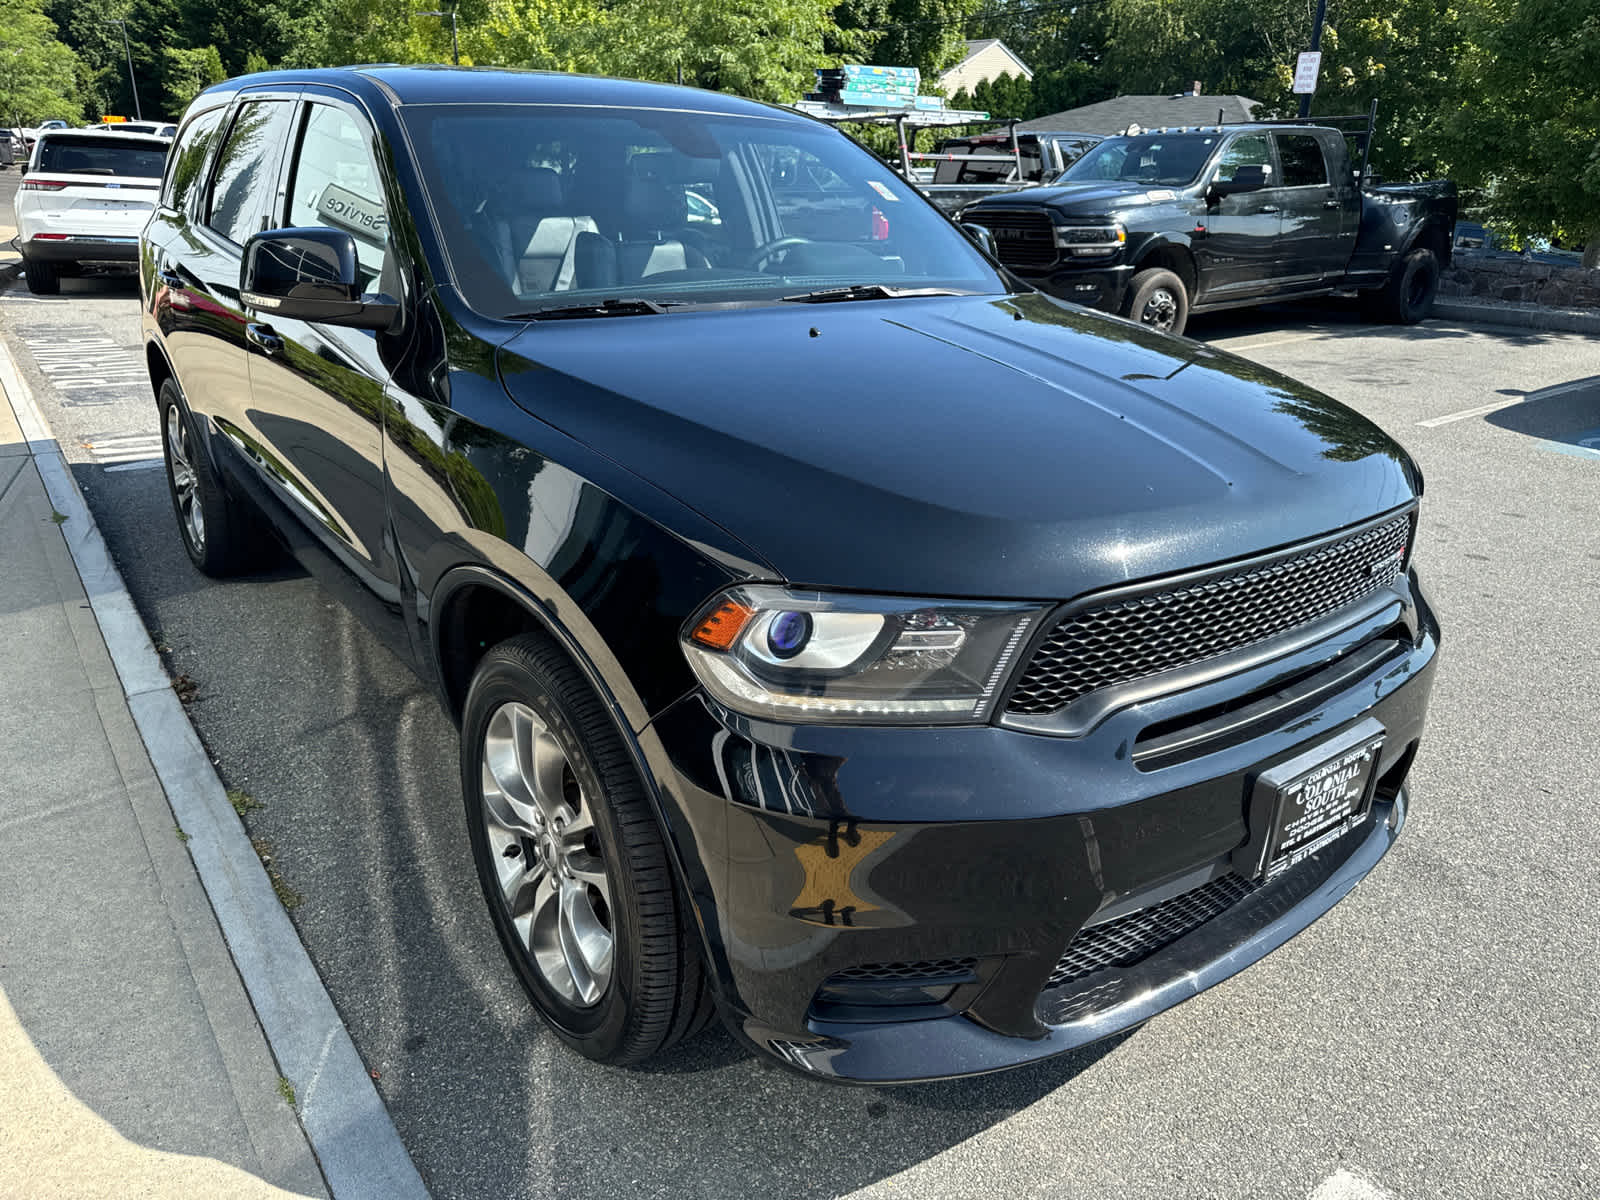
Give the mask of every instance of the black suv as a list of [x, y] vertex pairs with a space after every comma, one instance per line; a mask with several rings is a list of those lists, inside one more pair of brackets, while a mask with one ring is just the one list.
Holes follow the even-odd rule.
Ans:
[[[254, 75], [204, 91], [186, 115], [141, 252], [144, 325], [177, 522], [192, 561], [210, 575], [252, 569], [283, 542], [429, 680], [461, 727], [461, 779], [476, 866], [501, 938], [534, 1003], [567, 1043], [604, 1062], [637, 1062], [720, 1014], [746, 1043], [818, 1076], [900, 1081], [992, 1070], [1051, 1055], [1137, 1024], [1257, 960], [1334, 905], [1384, 854], [1402, 826], [1439, 636], [1410, 566], [1422, 480], [1404, 451], [1367, 420], [1308, 388], [1210, 349], [1056, 302], [1007, 276], [902, 180], [843, 135], [793, 113], [702, 90], [551, 74], [380, 67]], [[787, 213], [777, 199], [797, 168], [834, 182], [826, 204]]]

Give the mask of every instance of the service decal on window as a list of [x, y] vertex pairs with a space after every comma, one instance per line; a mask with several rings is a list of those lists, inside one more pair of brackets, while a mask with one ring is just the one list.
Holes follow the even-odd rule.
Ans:
[[317, 214], [331, 224], [341, 227], [369, 241], [381, 243], [386, 239], [387, 220], [382, 206], [374, 201], [334, 184], [328, 184], [317, 202]]

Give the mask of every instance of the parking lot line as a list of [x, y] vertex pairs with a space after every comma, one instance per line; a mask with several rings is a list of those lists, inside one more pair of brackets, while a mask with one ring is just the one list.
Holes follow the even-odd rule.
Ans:
[[1476, 407], [1417, 422], [1418, 427], [1434, 428], [1462, 420], [1484, 415], [1509, 407], [1533, 401], [1547, 399], [1600, 386], [1600, 376], [1592, 376], [1566, 383], [1549, 387]]

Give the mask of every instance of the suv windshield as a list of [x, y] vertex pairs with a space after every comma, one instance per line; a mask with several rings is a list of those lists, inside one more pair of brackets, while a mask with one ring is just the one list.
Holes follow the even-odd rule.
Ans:
[[863, 285], [1000, 294], [1007, 288], [974, 247], [909, 185], [854, 143], [830, 129], [795, 120], [648, 109], [575, 109], [569, 106], [489, 105], [408, 106], [401, 109], [457, 283], [475, 310], [501, 316], [618, 298], [682, 304], [777, 300], [801, 292]]
[[37, 171], [125, 177], [160, 178], [163, 173], [166, 155], [166, 146], [112, 136], [103, 137], [43, 138], [38, 151]]
[[1219, 134], [1148, 134], [1110, 138], [1096, 146], [1063, 173], [1056, 182], [1124, 181], [1173, 186], [1187, 185], [1197, 179], [1220, 139]]

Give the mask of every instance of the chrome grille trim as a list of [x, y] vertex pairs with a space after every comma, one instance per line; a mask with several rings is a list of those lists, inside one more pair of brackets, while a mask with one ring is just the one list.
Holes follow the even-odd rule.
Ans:
[[1193, 666], [1373, 606], [1402, 575], [1408, 556], [1414, 512], [1409, 510], [1352, 533], [1303, 545], [1259, 561], [1172, 580], [1154, 582], [1098, 601], [1094, 597], [1064, 612], [1034, 651], [1006, 701], [1006, 715], [1024, 718], [1057, 713], [1086, 695]]

